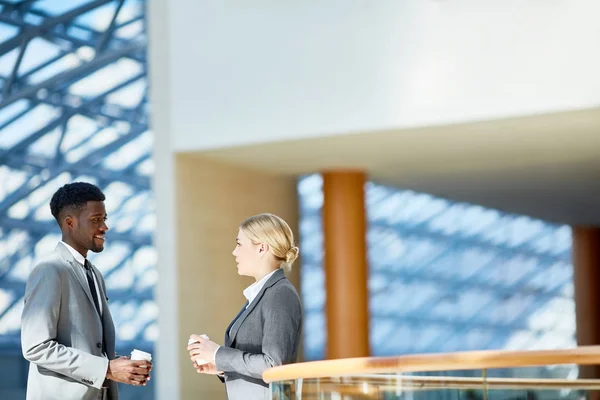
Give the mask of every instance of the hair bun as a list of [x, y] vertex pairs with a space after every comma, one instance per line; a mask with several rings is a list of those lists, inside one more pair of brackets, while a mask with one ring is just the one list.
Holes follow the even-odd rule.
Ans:
[[285, 262], [289, 265], [291, 265], [297, 258], [299, 254], [299, 248], [295, 246], [294, 246], [288, 250], [286, 254], [286, 257]]

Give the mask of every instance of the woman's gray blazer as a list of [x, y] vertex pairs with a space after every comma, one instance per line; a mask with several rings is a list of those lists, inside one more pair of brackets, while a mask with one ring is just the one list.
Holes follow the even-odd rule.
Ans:
[[215, 362], [217, 369], [224, 372], [224, 380], [229, 400], [255, 400], [269, 399], [268, 384], [262, 380], [262, 372], [271, 367], [296, 362], [302, 326], [302, 313], [301, 302], [296, 290], [286, 277], [283, 270], [278, 270], [268, 280], [256, 297], [246, 309], [246, 303], [240, 312], [227, 328], [225, 335], [225, 345], [220, 347], [215, 356]]

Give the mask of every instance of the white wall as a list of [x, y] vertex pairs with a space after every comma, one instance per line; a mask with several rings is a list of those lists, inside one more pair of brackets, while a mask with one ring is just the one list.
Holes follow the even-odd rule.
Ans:
[[[589, 107], [600, 104], [600, 25], [597, 21], [600, 5], [597, 0], [321, 0], [289, 1], [260, 0], [249, 2], [238, 0], [170, 0], [169, 13], [161, 17], [168, 25], [168, 37], [166, 42], [152, 41], [151, 46], [169, 45], [169, 76], [153, 76], [154, 80], [169, 79], [171, 94], [169, 105], [172, 121], [170, 132], [176, 150], [196, 150], [291, 138], [498, 118]], [[164, 112], [153, 105], [154, 114]]]

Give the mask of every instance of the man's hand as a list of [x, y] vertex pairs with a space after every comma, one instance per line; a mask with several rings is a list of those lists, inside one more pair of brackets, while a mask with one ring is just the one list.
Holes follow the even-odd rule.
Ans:
[[129, 360], [127, 357], [122, 357], [112, 360], [110, 360], [106, 377], [110, 380], [135, 386], [145, 386], [150, 379], [149, 374], [152, 368], [152, 363], [144, 360], [134, 361]]
[[197, 365], [194, 361], [193, 363], [194, 367], [195, 367], [197, 372], [199, 373], [215, 375], [222, 375], [223, 373], [222, 371], [218, 371], [215, 364], [214, 363], [210, 363], [201, 365]]

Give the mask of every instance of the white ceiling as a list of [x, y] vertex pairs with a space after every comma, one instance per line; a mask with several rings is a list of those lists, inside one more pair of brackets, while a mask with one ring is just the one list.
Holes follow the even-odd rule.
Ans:
[[567, 1], [477, 0], [443, 1], [430, 0], [258, 1], [249, 5], [238, 0], [216, 0], [194, 1], [170, 0], [168, 14], [161, 13], [160, 23], [150, 24], [151, 85], [153, 96], [152, 116], [154, 123], [166, 123], [171, 144], [176, 151], [194, 151], [265, 142], [380, 130], [476, 121], [589, 108], [600, 104], [600, 40], [600, 2], [596, 0]]
[[482, 122], [380, 132], [374, 132], [252, 145], [198, 152], [196, 154], [229, 163], [279, 173], [297, 175], [338, 168], [361, 168], [367, 171], [373, 180], [398, 187], [416, 190], [460, 201], [464, 201], [562, 223], [581, 224], [600, 224], [600, 108], [588, 110]]

